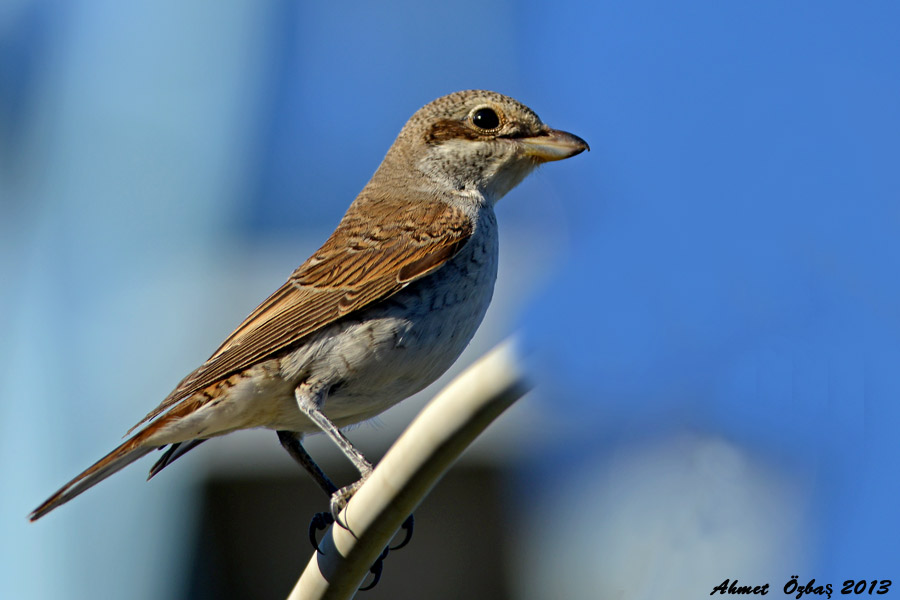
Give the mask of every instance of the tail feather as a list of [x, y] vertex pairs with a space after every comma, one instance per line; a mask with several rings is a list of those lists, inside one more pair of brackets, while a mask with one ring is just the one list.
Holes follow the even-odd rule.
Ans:
[[190, 440], [186, 442], [179, 442], [171, 444], [164, 454], [151, 468], [148, 476], [148, 480], [155, 476], [164, 468], [207, 439], [203, 438]]
[[145, 436], [139, 434], [125, 442], [65, 485], [32, 512], [29, 517], [29, 521], [35, 521], [57, 507], [67, 502], [116, 472], [149, 453], [157, 449], [157, 447], [142, 445]]

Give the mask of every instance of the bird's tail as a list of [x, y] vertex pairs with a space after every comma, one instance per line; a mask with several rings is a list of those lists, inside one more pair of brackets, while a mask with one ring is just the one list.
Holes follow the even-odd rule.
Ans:
[[67, 502], [111, 475], [157, 448], [152, 445], [145, 445], [148, 432], [145, 430], [127, 440], [114, 450], [66, 484], [32, 512], [29, 517], [30, 521], [35, 521], [57, 507]]

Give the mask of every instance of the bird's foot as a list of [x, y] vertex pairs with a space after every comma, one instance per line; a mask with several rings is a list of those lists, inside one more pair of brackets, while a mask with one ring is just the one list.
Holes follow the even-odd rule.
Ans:
[[317, 533], [325, 530], [334, 523], [336, 523], [343, 528], [349, 530], [349, 527], [341, 520], [340, 515], [341, 511], [346, 507], [352, 497], [361, 486], [367, 478], [367, 474], [359, 480], [335, 491], [331, 494], [329, 512], [321, 512], [314, 515], [310, 523], [308, 531], [309, 538], [313, 547], [317, 552], [321, 552], [317, 539]]
[[330, 500], [330, 511], [334, 521], [345, 530], [350, 528], [341, 520], [340, 515], [341, 511], [346, 507], [352, 497], [367, 480], [369, 473], [366, 473], [357, 481], [339, 489], [332, 494]]
[[[404, 522], [401, 526], [401, 530], [405, 531], [404, 540], [395, 546], [390, 546], [386, 547], [370, 568], [369, 571], [374, 576], [371, 582], [367, 586], [359, 588], [359, 591], [366, 591], [375, 587], [380, 580], [383, 572], [383, 564], [385, 559], [391, 550], [397, 550], [407, 545], [411, 540], [414, 528], [414, 515], [411, 514]], [[329, 512], [321, 512], [315, 514], [310, 524], [309, 531], [309, 538], [312, 545], [317, 552], [321, 553], [316, 536], [316, 532], [325, 530], [336, 521], [335, 517]]]

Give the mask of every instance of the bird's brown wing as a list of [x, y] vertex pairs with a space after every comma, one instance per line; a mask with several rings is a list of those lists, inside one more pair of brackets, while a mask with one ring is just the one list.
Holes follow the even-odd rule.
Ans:
[[286, 283], [255, 309], [202, 366], [187, 376], [167, 398], [135, 426], [132, 430], [160, 415], [181, 400], [215, 383], [260, 361], [276, 355], [316, 331], [342, 317], [392, 295], [413, 281], [435, 271], [455, 255], [470, 238], [473, 228], [470, 218], [460, 210], [435, 200], [412, 206], [408, 201], [381, 198], [366, 202], [364, 209], [358, 202], [353, 205], [326, 243], [294, 272]]

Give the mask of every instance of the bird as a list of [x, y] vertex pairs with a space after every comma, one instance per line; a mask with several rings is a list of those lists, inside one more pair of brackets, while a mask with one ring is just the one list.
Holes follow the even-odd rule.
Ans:
[[400, 132], [381, 163], [322, 246], [304, 262], [228, 336], [208, 360], [184, 378], [171, 393], [128, 432], [123, 443], [59, 489], [28, 516], [33, 522], [145, 455], [166, 449], [150, 471], [150, 478], [205, 440], [247, 428], [275, 429], [283, 446], [331, 497], [334, 512], [360, 482], [338, 489], [303, 449], [302, 436], [324, 431], [356, 466], [363, 481], [373, 467], [342, 433], [341, 428], [370, 419], [432, 383], [454, 363], [479, 327], [491, 300], [498, 267], [498, 232], [494, 205], [539, 165], [572, 157], [590, 148], [579, 136], [546, 126], [533, 110], [506, 95], [484, 90], [464, 90], [438, 98], [415, 112]]

